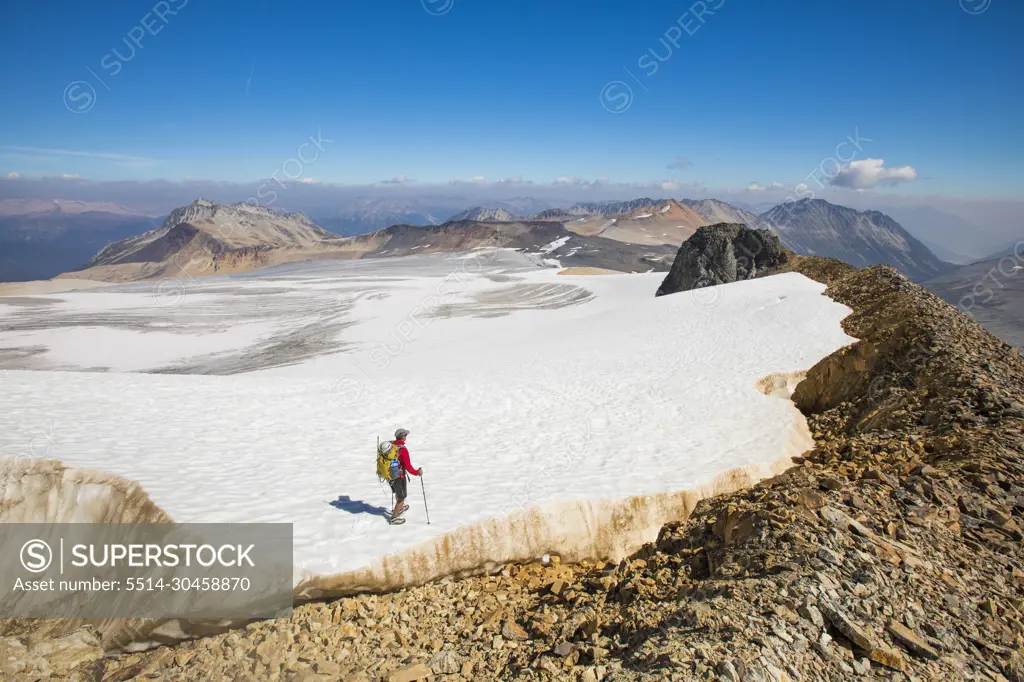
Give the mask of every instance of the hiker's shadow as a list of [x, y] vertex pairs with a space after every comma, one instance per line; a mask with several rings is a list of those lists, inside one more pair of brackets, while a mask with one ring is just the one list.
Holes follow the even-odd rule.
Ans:
[[328, 504], [334, 507], [352, 514], [369, 514], [389, 518], [391, 510], [381, 507], [371, 505], [361, 500], [354, 500], [347, 495], [342, 495]]

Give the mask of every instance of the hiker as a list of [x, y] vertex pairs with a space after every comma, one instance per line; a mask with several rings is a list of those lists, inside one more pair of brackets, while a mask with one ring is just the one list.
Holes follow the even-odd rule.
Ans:
[[409, 434], [408, 430], [400, 428], [395, 433], [395, 440], [393, 444], [398, 448], [398, 458], [400, 465], [398, 474], [389, 484], [396, 499], [396, 504], [392, 514], [392, 519], [397, 519], [409, 506], [404, 504], [407, 495], [407, 487], [406, 472], [419, 477], [424, 472], [423, 468], [417, 469], [412, 465], [408, 449], [406, 445], [406, 440]]

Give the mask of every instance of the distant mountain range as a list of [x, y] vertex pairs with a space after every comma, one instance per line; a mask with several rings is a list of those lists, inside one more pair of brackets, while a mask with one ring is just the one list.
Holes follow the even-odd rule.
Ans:
[[64, 273], [63, 277], [121, 282], [146, 279], [240, 272], [268, 266], [313, 259], [351, 259], [465, 251], [488, 247], [514, 248], [536, 256], [538, 264], [557, 264], [631, 271], [668, 270], [678, 245], [670, 244], [629, 244], [602, 236], [574, 233], [559, 221], [495, 221], [461, 220], [426, 226], [402, 224], [351, 237], [340, 237], [322, 228], [301, 213], [281, 213], [251, 204], [222, 205], [200, 199], [188, 206], [174, 210], [159, 228], [109, 244], [98, 252], [85, 269]]
[[894, 207], [885, 212], [942, 259], [955, 263], [969, 263], [985, 256], [998, 245], [1000, 241], [993, 243], [993, 236], [984, 232], [977, 226], [958, 216], [926, 206]]
[[132, 236], [156, 226], [157, 219], [108, 202], [51, 201], [29, 200], [2, 200], [0, 204], [0, 281], [20, 281], [49, 278], [61, 273], [83, 267], [95, 253], [107, 244]]
[[438, 224], [443, 221], [437, 215], [446, 215], [450, 207], [425, 204], [421, 202], [405, 200], [370, 198], [363, 198], [350, 201], [343, 210], [329, 211], [318, 211], [311, 216], [316, 223], [335, 234], [341, 236], [353, 236], [381, 229], [393, 224], [418, 224], [423, 225]]
[[664, 244], [650, 245], [626, 243], [598, 235], [583, 235], [572, 232], [559, 221], [517, 221], [509, 222], [464, 220], [424, 227], [398, 225], [373, 233], [353, 238], [351, 248], [362, 252], [358, 257], [390, 257], [432, 253], [458, 252], [490, 247], [513, 248], [534, 256], [539, 264], [567, 267], [593, 267], [628, 272], [667, 271], [670, 267], [678, 246]]
[[607, 205], [595, 204], [579, 205], [573, 208], [588, 211], [584, 216], [564, 222], [570, 231], [580, 234], [600, 236], [629, 244], [661, 245], [666, 244], [676, 248], [696, 232], [697, 228], [707, 224], [706, 220], [684, 204], [676, 200], [654, 200], [646, 198], [638, 200]]
[[498, 202], [489, 206], [477, 206], [453, 215], [448, 221], [469, 219], [480, 220], [499, 220], [512, 221], [525, 220], [558, 221], [577, 219], [581, 217], [599, 217], [625, 214], [666, 201], [647, 198], [640, 198], [634, 200], [578, 203], [566, 208], [548, 206], [541, 210], [530, 212], [510, 210], [509, 205], [517, 202]]
[[570, 232], [586, 236], [599, 236], [624, 243], [644, 245], [679, 245], [708, 221], [683, 202], [672, 199], [653, 199], [645, 197], [628, 201], [615, 201], [578, 203], [568, 208], [551, 208], [532, 215], [515, 215], [500, 207], [477, 207], [457, 214], [450, 220], [513, 221], [538, 221], [563, 223]]
[[[441, 223], [424, 202], [365, 199], [348, 206], [347, 213], [313, 219], [301, 213], [287, 213], [249, 204], [224, 205], [200, 199], [171, 213], [156, 230], [152, 217], [138, 216], [116, 205], [88, 206], [74, 202], [7, 205], [0, 201], [0, 213], [22, 213], [0, 217], [0, 242], [20, 239], [20, 252], [49, 243], [49, 258], [30, 253], [24, 258], [41, 266], [4, 279], [53, 276], [52, 267], [59, 263], [74, 276], [123, 281], [156, 277], [233, 272], [312, 258], [352, 258], [403, 253], [414, 248], [423, 253], [481, 246], [508, 245], [541, 254], [549, 242], [563, 240], [544, 257], [572, 262], [602, 262], [604, 267], [651, 269], [705, 224], [734, 223], [773, 230], [787, 248], [799, 254], [838, 258], [859, 267], [888, 263], [919, 282], [949, 272], [954, 266], [943, 261], [892, 218], [877, 211], [860, 211], [809, 198], [776, 206], [760, 214], [715, 199], [691, 200], [640, 198], [627, 201], [584, 202], [560, 209], [523, 196], [507, 201], [461, 211]], [[60, 260], [55, 256], [62, 245], [73, 245], [75, 253]], [[22, 228], [21, 232], [3, 226], [13, 218]], [[47, 220], [54, 220], [58, 228], [46, 230]], [[67, 227], [76, 221], [82, 225], [75, 231]], [[85, 245], [95, 254], [90, 261]], [[91, 220], [95, 229], [83, 229]], [[464, 239], [452, 236], [462, 230]], [[581, 256], [588, 249], [594, 256]]]
[[715, 199], [695, 200], [685, 200], [681, 201], [711, 224], [724, 223], [744, 224], [753, 228], [770, 226], [760, 224], [762, 220], [755, 214], [747, 210]]
[[798, 254], [838, 258], [859, 267], [880, 264], [890, 265], [918, 281], [950, 271], [953, 265], [944, 261], [890, 217], [877, 211], [862, 211], [835, 205], [821, 199], [809, 199], [781, 204], [759, 214], [714, 199], [696, 200], [652, 199], [647, 197], [628, 201], [579, 203], [567, 208], [552, 208], [531, 216], [513, 215], [501, 208], [479, 207], [460, 213], [456, 218], [492, 221], [524, 220], [561, 221], [571, 231], [579, 234], [600, 236], [631, 244], [681, 244], [703, 224], [733, 223], [774, 230], [787, 248]]
[[[922, 283], [924, 287], [932, 291], [949, 303], [958, 307], [995, 335], [1024, 352], [1024, 257], [1015, 257], [1012, 246], [1006, 253], [1002, 253], [993, 259], [962, 266]], [[1018, 253], [1024, 254], [1024, 250], [1018, 248]]]
[[997, 260], [1009, 256], [1016, 256], [1019, 261], [1024, 261], [1024, 235], [1020, 239], [1016, 240], [1006, 247], [998, 250], [981, 259], [982, 261]]
[[519, 220], [521, 216], [514, 214], [503, 208], [499, 207], [492, 207], [488, 208], [480, 207], [475, 207], [456, 214], [449, 219], [449, 222], [453, 222], [466, 220], [477, 221], [486, 221], [509, 222]]
[[395, 199], [367, 197], [357, 198], [347, 201], [341, 210], [315, 210], [310, 213], [310, 218], [319, 225], [339, 236], [354, 236], [379, 230], [392, 225], [436, 225], [455, 220], [485, 220], [498, 219], [507, 221], [523, 219], [551, 207], [549, 203], [528, 197], [518, 197], [494, 203], [486, 208], [475, 208], [465, 209], [466, 201], [464, 197], [452, 197]]
[[758, 216], [771, 225], [787, 248], [801, 255], [812, 255], [836, 258], [858, 267], [882, 264], [890, 265], [916, 281], [922, 281], [952, 270], [954, 266], [941, 260], [890, 217], [877, 211], [859, 211], [817, 199], [804, 199], [794, 202], [786, 202]]

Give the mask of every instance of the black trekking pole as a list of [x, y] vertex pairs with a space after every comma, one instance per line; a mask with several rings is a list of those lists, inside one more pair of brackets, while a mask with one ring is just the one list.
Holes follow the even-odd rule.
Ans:
[[430, 524], [429, 513], [427, 506], [427, 502], [425, 492], [425, 488], [424, 477], [422, 473], [420, 474], [421, 484], [421, 489], [423, 493], [424, 503], [424, 507], [428, 525]]

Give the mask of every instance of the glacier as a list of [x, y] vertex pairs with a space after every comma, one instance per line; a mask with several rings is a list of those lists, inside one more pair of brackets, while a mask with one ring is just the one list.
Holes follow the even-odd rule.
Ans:
[[[787, 398], [804, 370], [852, 340], [839, 326], [848, 309], [823, 295], [824, 285], [792, 273], [655, 298], [663, 273], [561, 276], [524, 254], [494, 249], [462, 254], [428, 254], [392, 259], [298, 263], [245, 274], [37, 295], [13, 304], [0, 297], [0, 457], [21, 463], [55, 460], [72, 471], [101, 472], [140, 485], [154, 505], [178, 522], [286, 522], [295, 525], [295, 583], [297, 599], [392, 589], [556, 553], [565, 560], [620, 559], [656, 537], [663, 523], [684, 520], [703, 497], [737, 489], [778, 473], [812, 444], [803, 417]], [[389, 527], [383, 515], [393, 499], [374, 474], [376, 439], [389, 439], [397, 427], [408, 428], [412, 462], [425, 468], [424, 479], [411, 478], [406, 525]], [[77, 503], [98, 509], [95, 494], [48, 505], [26, 499], [24, 488], [12, 510], [11, 480], [0, 482], [0, 521], [31, 520], [90, 519], [74, 512]], [[72, 498], [86, 487], [64, 486]], [[117, 510], [103, 509], [99, 518], [117, 517]]]

